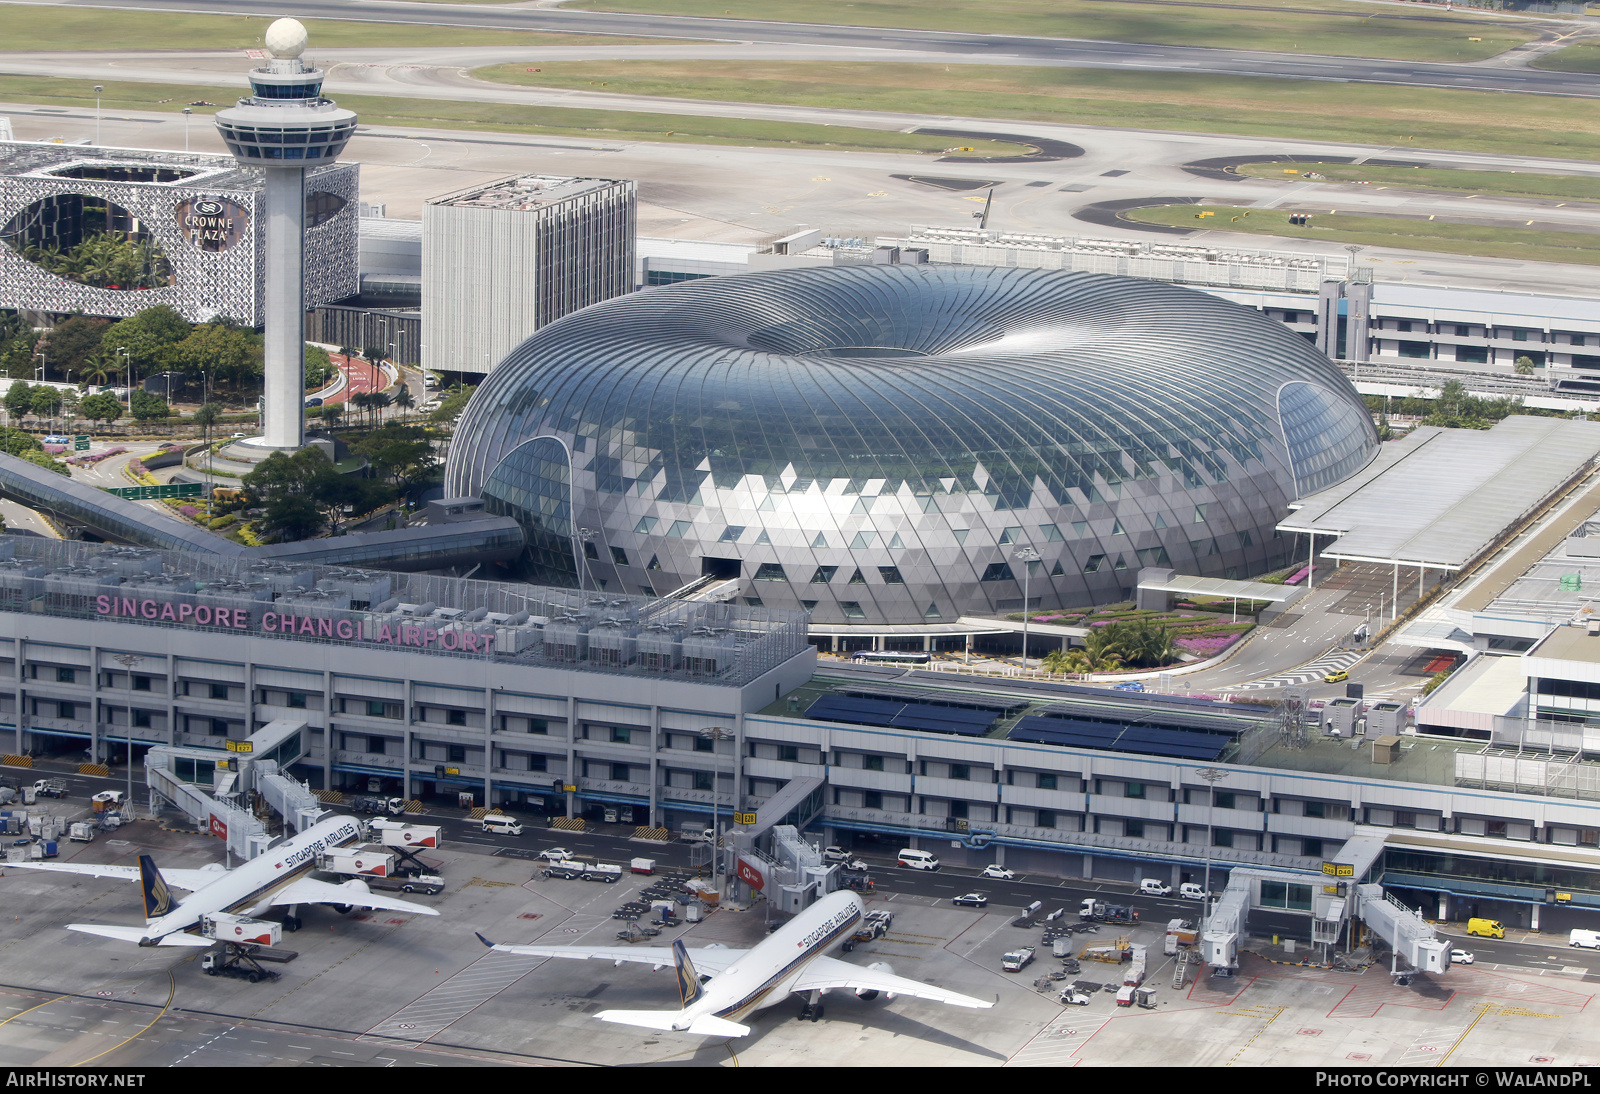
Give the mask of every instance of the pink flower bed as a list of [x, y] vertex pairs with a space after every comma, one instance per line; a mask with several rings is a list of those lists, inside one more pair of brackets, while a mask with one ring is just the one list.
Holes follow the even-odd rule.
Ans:
[[1178, 638], [1173, 643], [1179, 648], [1202, 657], [1214, 656], [1235, 642], [1240, 636], [1236, 634], [1191, 638]]

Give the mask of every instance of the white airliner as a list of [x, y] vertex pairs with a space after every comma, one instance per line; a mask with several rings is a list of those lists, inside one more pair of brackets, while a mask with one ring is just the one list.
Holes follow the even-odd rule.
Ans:
[[881, 992], [889, 999], [904, 995], [970, 1008], [990, 1008], [992, 1003], [897, 976], [886, 962], [863, 967], [825, 956], [823, 951], [849, 938], [863, 918], [863, 904], [853, 892], [836, 892], [818, 902], [750, 950], [714, 946], [698, 948], [691, 955], [680, 939], [668, 947], [598, 947], [495, 944], [479, 933], [479, 940], [492, 949], [519, 955], [638, 962], [661, 968], [672, 964], [676, 969], [681, 1011], [601, 1011], [595, 1017], [610, 1022], [711, 1036], [740, 1037], [752, 1031], [736, 1019], [784, 1000], [790, 992], [809, 996], [807, 1015], [814, 1020], [823, 1012], [817, 997], [833, 989], [848, 989], [869, 1000]]
[[[328, 818], [252, 860], [230, 870], [217, 863], [197, 869], [158, 870], [150, 856], [141, 854], [138, 866], [49, 863], [12, 863], [7, 866], [137, 881], [142, 883], [146, 921], [143, 927], [83, 923], [67, 924], [66, 929], [151, 946], [211, 947], [215, 940], [198, 936], [201, 918], [218, 912], [254, 917], [275, 906], [288, 906], [285, 928], [292, 931], [301, 925], [295, 913], [299, 904], [325, 903], [347, 910], [355, 907], [434, 915], [439, 912], [416, 903], [374, 894], [357, 878], [336, 885], [306, 876], [315, 869], [318, 854], [361, 838], [362, 824], [354, 818], [343, 816]], [[189, 890], [189, 897], [174, 901], [171, 889]]]

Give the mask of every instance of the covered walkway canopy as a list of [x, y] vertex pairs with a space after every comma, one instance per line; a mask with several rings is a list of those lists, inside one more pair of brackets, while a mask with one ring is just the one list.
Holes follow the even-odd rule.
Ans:
[[1304, 587], [1253, 581], [1229, 580], [1176, 574], [1174, 570], [1150, 567], [1140, 570], [1137, 588], [1142, 592], [1207, 596], [1235, 600], [1251, 600], [1275, 603], [1289, 603], [1305, 592]]
[[1551, 497], [1588, 473], [1600, 452], [1600, 423], [1513, 415], [1487, 431], [1420, 426], [1406, 439], [1386, 444], [1365, 469], [1336, 486], [1295, 502], [1292, 515], [1276, 525], [1280, 531], [1311, 535], [1313, 556], [1320, 536], [1333, 540], [1320, 553], [1338, 561], [1371, 562], [1458, 571], [1488, 551], [1504, 534], [1541, 508]]

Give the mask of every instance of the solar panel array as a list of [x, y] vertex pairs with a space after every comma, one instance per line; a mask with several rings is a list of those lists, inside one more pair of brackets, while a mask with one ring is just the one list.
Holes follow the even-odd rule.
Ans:
[[835, 694], [862, 698], [895, 701], [940, 707], [963, 708], [993, 712], [995, 716], [1017, 715], [1030, 704], [1026, 699], [1016, 700], [981, 694], [963, 694], [947, 691], [931, 692], [927, 689], [881, 685], [867, 686], [847, 686], [834, 689]]
[[1033, 713], [1040, 716], [1063, 720], [1097, 721], [1118, 725], [1143, 725], [1236, 737], [1258, 724], [1261, 714], [1250, 717], [1237, 713], [1227, 716], [1181, 709], [1156, 710], [1140, 709], [1132, 710], [1101, 705], [1064, 704], [1041, 708]]
[[1228, 738], [1208, 733], [1077, 719], [1031, 715], [1021, 719], [1008, 735], [1011, 740], [1205, 761], [1217, 761], [1229, 743]]
[[967, 736], [982, 736], [997, 718], [993, 711], [957, 707], [937, 706], [894, 699], [873, 699], [829, 693], [819, 698], [807, 709], [806, 716], [814, 719], [868, 726], [926, 731]]

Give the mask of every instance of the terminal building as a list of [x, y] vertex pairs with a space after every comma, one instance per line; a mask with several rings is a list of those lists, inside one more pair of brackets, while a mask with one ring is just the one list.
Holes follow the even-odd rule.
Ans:
[[[1477, 915], [1549, 930], [1600, 922], [1600, 795], [1585, 750], [1561, 752], [1562, 780], [1526, 782], [1504, 763], [1485, 775], [1486, 742], [1426, 729], [1409, 733], [1397, 703], [1322, 717], [1292, 703], [1262, 704], [960, 679], [920, 671], [887, 683], [878, 669], [818, 668], [801, 613], [332, 567], [259, 562], [10, 536], [0, 541], [0, 750], [117, 760], [161, 745], [164, 776], [225, 797], [226, 772], [197, 749], [226, 759], [228, 743], [270, 739], [310, 786], [455, 801], [459, 793], [512, 812], [590, 817], [661, 829], [754, 811], [760, 825], [795, 823], [817, 840], [889, 852], [915, 846], [957, 865], [996, 862], [1037, 874], [1122, 881], [1248, 878], [1252, 905], [1320, 921], [1336, 884], [1376, 882], [1440, 919]], [[1565, 646], [1531, 665], [1555, 678], [1545, 661], [1574, 660]], [[1568, 645], [1600, 641], [1580, 630]]]
[[[251, 327], [264, 322], [265, 182], [262, 170], [239, 166], [232, 156], [8, 141], [0, 143], [0, 307], [47, 315], [81, 314], [124, 318], [153, 305], [169, 305], [193, 323], [224, 317]], [[307, 305], [314, 306], [353, 295], [357, 289], [359, 165], [330, 162], [307, 169], [304, 279]]]

